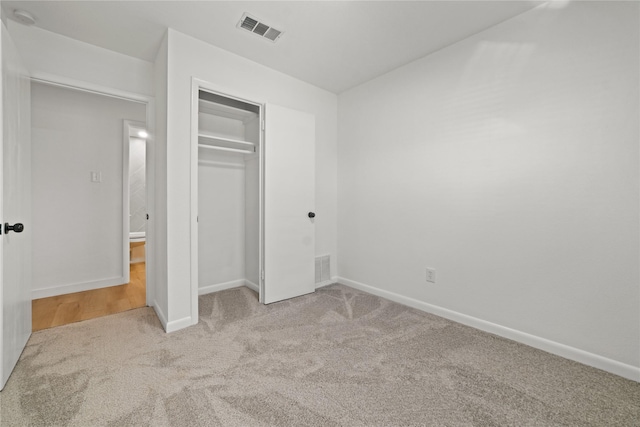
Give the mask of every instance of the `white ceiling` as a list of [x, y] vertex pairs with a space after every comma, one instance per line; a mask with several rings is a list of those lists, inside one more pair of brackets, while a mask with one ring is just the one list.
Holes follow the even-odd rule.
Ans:
[[[3, 12], [10, 16], [14, 9], [24, 9], [36, 17], [38, 27], [98, 46], [152, 62], [165, 32], [169, 27], [274, 69], [335, 93], [339, 93], [526, 11], [543, 2], [539, 1], [249, 1], [3, 1]], [[244, 11], [285, 33], [276, 44], [236, 27]]]

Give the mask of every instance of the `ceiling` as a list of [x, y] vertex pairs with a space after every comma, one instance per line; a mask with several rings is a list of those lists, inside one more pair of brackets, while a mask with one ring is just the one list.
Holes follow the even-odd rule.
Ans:
[[[334, 93], [339, 93], [465, 38], [537, 6], [541, 1], [323, 1], [8, 1], [2, 0], [3, 13], [10, 17], [14, 9], [26, 10], [36, 17], [37, 27], [144, 60], [153, 61], [165, 31], [169, 27]], [[280, 39], [275, 43], [235, 27], [245, 12], [284, 32]]]

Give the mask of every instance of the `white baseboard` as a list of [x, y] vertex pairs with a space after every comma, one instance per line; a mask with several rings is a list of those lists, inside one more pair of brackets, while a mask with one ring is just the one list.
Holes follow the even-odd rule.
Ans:
[[246, 279], [245, 278], [244, 285], [245, 286], [254, 291], [257, 293], [259, 293], [259, 286], [256, 284]]
[[236, 280], [226, 282], [208, 285], [199, 287], [198, 291], [198, 295], [203, 295], [224, 290], [244, 286], [246, 281], [245, 279], [240, 279]]
[[165, 328], [165, 332], [168, 333], [174, 332], [188, 327], [193, 325], [191, 316], [190, 316], [168, 322]]
[[232, 281], [209, 285], [198, 288], [198, 295], [203, 295], [224, 290], [245, 286], [255, 291], [255, 292], [259, 292], [259, 286], [252, 282], [247, 279], [240, 279]]
[[174, 332], [185, 328], [194, 324], [191, 317], [187, 317], [180, 319], [172, 321], [167, 321], [166, 315], [162, 311], [157, 301], [154, 301], [153, 306], [154, 310], [160, 321], [166, 333]]
[[338, 282], [338, 277], [334, 277], [330, 279], [316, 284], [315, 287], [315, 289], [320, 289], [318, 288], [324, 287], [329, 285], [334, 284]]
[[98, 289], [113, 286], [121, 285], [127, 283], [125, 277], [121, 276], [119, 277], [109, 278], [95, 281], [78, 283], [65, 285], [49, 288], [32, 289], [31, 294], [33, 299], [37, 299], [73, 293]]
[[395, 293], [384, 290], [338, 276], [337, 282], [345, 285], [414, 308], [490, 333], [519, 342], [544, 351], [606, 371], [628, 379], [640, 382], [640, 367], [633, 366], [556, 342], [460, 313]]
[[166, 317], [163, 312], [162, 312], [158, 303], [154, 300], [152, 307], [153, 307], [156, 314], [161, 323], [164, 330], [167, 331], [167, 322]]

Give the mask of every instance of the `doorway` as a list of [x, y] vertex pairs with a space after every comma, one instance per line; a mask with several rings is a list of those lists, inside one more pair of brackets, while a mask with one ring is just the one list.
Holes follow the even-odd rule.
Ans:
[[147, 140], [149, 136], [146, 123], [123, 120], [123, 140], [125, 144], [124, 150], [128, 152], [128, 159], [125, 159], [125, 167], [128, 171], [128, 175], [124, 176], [125, 183], [122, 189], [128, 192], [128, 207], [124, 209], [124, 213], [128, 215], [128, 223], [129, 253], [128, 260], [130, 268], [129, 282], [125, 287], [131, 308], [138, 308], [145, 305], [146, 297], [146, 257], [147, 249], [146, 240], [147, 218], [147, 198], [146, 193], [147, 185], [146, 162]]
[[192, 82], [191, 115], [191, 323], [198, 323], [198, 295], [238, 286], [246, 286], [258, 292], [259, 302], [267, 304], [314, 292], [315, 216], [315, 117], [308, 113], [254, 100], [249, 96], [234, 94], [209, 82], [193, 78]]
[[[148, 137], [141, 138], [141, 131], [147, 131], [148, 106], [143, 102], [89, 90], [32, 80], [31, 93], [33, 188], [34, 231], [32, 305], [33, 331], [115, 313], [146, 305], [146, 221]], [[142, 210], [143, 225], [136, 224], [137, 237], [130, 237], [130, 205]], [[136, 180], [135, 203], [130, 202], [131, 171], [129, 166], [131, 157], [142, 180]]]

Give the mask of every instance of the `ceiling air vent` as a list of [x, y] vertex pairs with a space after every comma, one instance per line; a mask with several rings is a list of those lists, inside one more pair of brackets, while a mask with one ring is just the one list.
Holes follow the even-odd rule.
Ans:
[[242, 17], [237, 26], [240, 28], [244, 29], [269, 40], [273, 42], [277, 41], [283, 32], [272, 27], [260, 21], [256, 18], [245, 13]]

